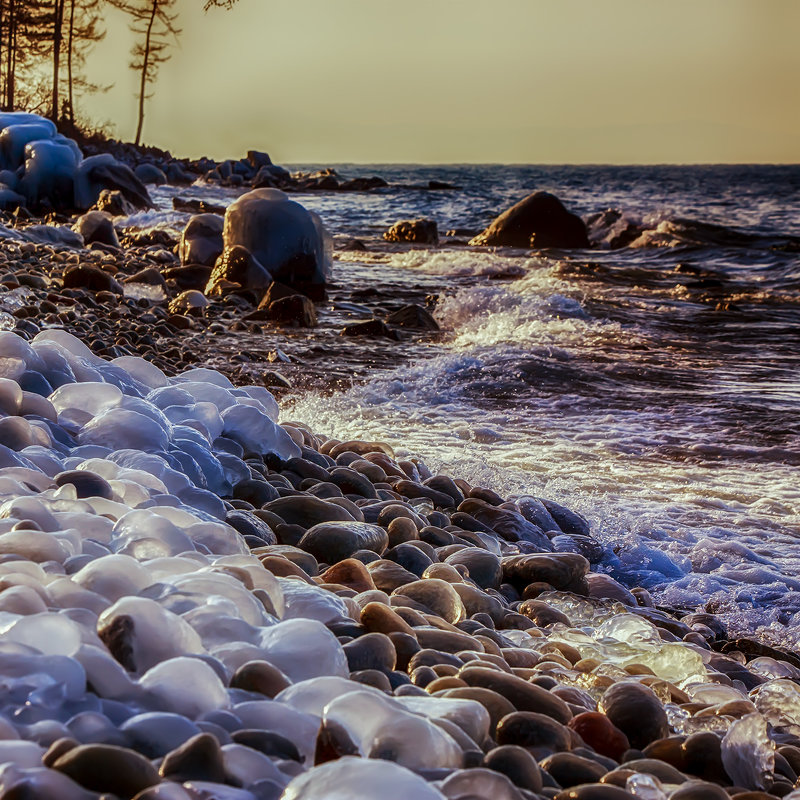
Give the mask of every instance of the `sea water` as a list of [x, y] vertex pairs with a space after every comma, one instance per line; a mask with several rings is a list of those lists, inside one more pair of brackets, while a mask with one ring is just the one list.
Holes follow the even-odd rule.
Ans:
[[[293, 197], [319, 214], [340, 245], [356, 237], [366, 243], [368, 251], [339, 250], [332, 280], [346, 283], [348, 274], [367, 272], [375, 283], [437, 278], [440, 289], [435, 315], [444, 331], [419, 358], [344, 390], [300, 395], [287, 404], [289, 417], [341, 438], [379, 439], [423, 457], [430, 466], [507, 495], [534, 494], [552, 498], [585, 514], [606, 551], [600, 568], [629, 586], [646, 586], [659, 603], [680, 609], [703, 608], [723, 616], [732, 634], [753, 635], [797, 649], [800, 639], [800, 166], [595, 167], [342, 165], [338, 170], [348, 177], [378, 174], [393, 186], [374, 193], [302, 193]], [[503, 210], [536, 189], [551, 191], [587, 221], [595, 247], [584, 252], [471, 249], [464, 243]], [[394, 221], [419, 217], [435, 219], [443, 236], [438, 248], [387, 246], [380, 236]], [[174, 189], [159, 189], [160, 211], [130, 221], [179, 229], [188, 217], [168, 210]], [[195, 186], [181, 193], [224, 204], [235, 194], [212, 186]], [[446, 181], [459, 189], [427, 191], [428, 180]]]

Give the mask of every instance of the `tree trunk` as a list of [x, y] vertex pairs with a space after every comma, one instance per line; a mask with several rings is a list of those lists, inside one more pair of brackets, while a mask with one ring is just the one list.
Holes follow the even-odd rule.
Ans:
[[57, 122], [59, 117], [59, 83], [60, 57], [62, 38], [64, 4], [65, 0], [54, 0], [54, 18], [53, 41], [53, 73], [52, 86], [51, 111], [52, 119]]
[[67, 67], [68, 69], [68, 119], [71, 125], [75, 123], [74, 108], [73, 81], [73, 48], [75, 8], [76, 0], [70, 0], [70, 10], [68, 36]]
[[16, 31], [17, 22], [16, 17], [16, 0], [9, 0], [8, 44], [7, 49], [6, 103], [6, 106], [9, 111], [14, 111], [15, 91]]
[[145, 46], [142, 65], [142, 72], [140, 86], [138, 118], [138, 125], [134, 144], [138, 146], [140, 143], [144, 117], [144, 105], [146, 89], [152, 31], [158, 7], [159, 0], [152, 0], [152, 7], [146, 34]]
[[4, 97], [4, 87], [3, 52], [4, 42], [3, 38], [6, 18], [6, 7], [5, 0], [0, 0], [0, 96]]

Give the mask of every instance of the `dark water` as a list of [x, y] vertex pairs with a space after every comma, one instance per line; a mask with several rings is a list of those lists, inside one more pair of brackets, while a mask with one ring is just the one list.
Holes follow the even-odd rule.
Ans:
[[[447, 331], [430, 355], [333, 397], [302, 397], [290, 413], [334, 434], [382, 438], [421, 455], [433, 465], [508, 493], [536, 493], [569, 503], [587, 515], [608, 551], [603, 568], [629, 585], [647, 585], [663, 602], [686, 608], [708, 607], [724, 615], [734, 630], [747, 631], [796, 648], [800, 638], [800, 166], [619, 167], [433, 166], [339, 167], [346, 176], [379, 174], [394, 184], [426, 185], [429, 180], [452, 182], [459, 190], [388, 189], [374, 194], [301, 195], [296, 199], [318, 212], [339, 242], [356, 236], [368, 243], [369, 253], [340, 252], [333, 277], [340, 282], [355, 271], [370, 270], [375, 282], [439, 277], [441, 289], [436, 315]], [[536, 188], [551, 191], [588, 222], [595, 247], [586, 251], [509, 251], [468, 248], [463, 243], [501, 211]], [[397, 219], [425, 216], [458, 233], [430, 249], [400, 249], [378, 244], [381, 233]]]

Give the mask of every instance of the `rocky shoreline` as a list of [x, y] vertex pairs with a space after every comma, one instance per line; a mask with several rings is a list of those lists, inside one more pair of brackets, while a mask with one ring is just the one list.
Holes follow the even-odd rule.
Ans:
[[[369, 267], [348, 264], [346, 282], [324, 271], [324, 258], [298, 248], [271, 270], [260, 240], [244, 247], [207, 206], [179, 240], [164, 231], [118, 230], [101, 209], [125, 215], [125, 198], [111, 191], [82, 218], [7, 213], [0, 243], [0, 625], [0, 732], [0, 800], [131, 798], [138, 800], [464, 800], [490, 796], [499, 800], [795, 800], [800, 790], [800, 656], [730, 635], [713, 613], [658, 607], [645, 588], [623, 586], [601, 570], [603, 550], [586, 519], [548, 497], [504, 496], [455, 476], [431, 473], [420, 454], [400, 453], [384, 442], [339, 439], [308, 421], [279, 423], [279, 400], [307, 390], [333, 391], [381, 370], [424, 357], [440, 333], [431, 312], [442, 281], [431, 275], [376, 285]], [[587, 233], [553, 196], [538, 192], [497, 218], [480, 243], [584, 247]], [[393, 227], [385, 238], [402, 246], [439, 238], [434, 226], [410, 219]], [[140, 166], [190, 168], [153, 153], [134, 164], [124, 149], [113, 154], [145, 180]], [[243, 167], [203, 164], [229, 185], [244, 185]], [[260, 194], [269, 212], [299, 214], [280, 194]], [[362, 242], [340, 243], [339, 257], [365, 250]], [[271, 167], [257, 154], [247, 160], [252, 169]]]
[[[262, 387], [237, 388], [219, 373], [200, 367], [169, 377], [148, 362], [126, 355], [108, 363], [66, 333], [53, 329], [26, 340], [8, 331], [0, 335], [3, 371], [2, 565], [5, 583], [0, 595], [6, 631], [0, 651], [0, 673], [11, 690], [3, 702], [5, 749], [14, 769], [2, 772], [2, 797], [232, 798], [466, 798], [480, 796], [577, 800], [675, 797], [762, 800], [790, 795], [798, 781], [800, 673], [795, 655], [728, 638], [723, 624], [710, 613], [676, 616], [656, 607], [645, 589], [628, 589], [592, 567], [603, 551], [583, 517], [546, 498], [506, 497], [447, 475], [432, 475], [420, 458], [398, 456], [387, 443], [331, 439], [300, 423], [274, 424], [277, 406]], [[42, 387], [59, 383], [47, 399]]]

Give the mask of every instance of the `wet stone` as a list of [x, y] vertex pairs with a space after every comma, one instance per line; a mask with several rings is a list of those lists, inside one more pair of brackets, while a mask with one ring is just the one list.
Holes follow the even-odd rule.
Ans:
[[558, 752], [543, 759], [540, 763], [540, 767], [551, 775], [559, 785], [565, 788], [582, 784], [598, 782], [608, 770], [595, 761], [567, 752]]
[[245, 663], [238, 668], [231, 679], [230, 687], [261, 694], [269, 698], [273, 698], [290, 685], [288, 678], [276, 667], [266, 661], [256, 660]]
[[484, 766], [507, 776], [515, 786], [536, 793], [542, 789], [542, 778], [540, 769], [532, 755], [524, 748], [517, 745], [504, 745], [491, 749], [484, 757]]
[[477, 686], [493, 690], [508, 699], [517, 710], [523, 712], [533, 712], [539, 715], [544, 715], [560, 723], [567, 723], [573, 715], [566, 703], [548, 691], [516, 676], [481, 667], [466, 666], [459, 675], [469, 686]]
[[388, 636], [382, 633], [368, 633], [344, 645], [343, 649], [351, 672], [366, 670], [375, 670], [386, 673], [395, 669], [397, 656], [393, 642]]
[[578, 733], [588, 746], [592, 748], [597, 752], [614, 759], [618, 762], [631, 745], [624, 733], [614, 726], [610, 719], [604, 713], [587, 711], [576, 716], [568, 722], [568, 727]]
[[555, 752], [566, 751], [570, 749], [572, 740], [568, 730], [562, 725], [548, 716], [532, 712], [523, 712], [517, 711], [502, 718], [497, 727], [495, 739], [499, 745], [510, 744], [518, 745], [527, 749], [534, 757], [543, 758]]
[[91, 791], [113, 794], [127, 800], [143, 790], [160, 782], [161, 778], [156, 770], [148, 760], [136, 752], [120, 747], [108, 745], [88, 744], [73, 748], [56, 760], [52, 768], [63, 773], [82, 786]]
[[613, 724], [626, 735], [632, 747], [643, 748], [657, 739], [664, 738], [668, 733], [668, 725], [665, 710], [655, 693], [647, 687], [637, 683], [616, 683], [603, 694], [600, 704], [601, 709]]
[[202, 781], [223, 782], [225, 778], [225, 771], [222, 752], [219, 743], [215, 737], [208, 733], [202, 733], [190, 739], [178, 748], [167, 754], [162, 762], [159, 772], [164, 778], [177, 782], [198, 780]]
[[388, 544], [388, 536], [385, 530], [379, 526], [361, 522], [349, 521], [351, 522], [332, 522], [320, 523], [308, 529], [298, 544], [300, 548], [314, 555], [318, 560], [332, 564], [352, 556], [358, 550], [365, 549], [380, 553], [384, 551]]

